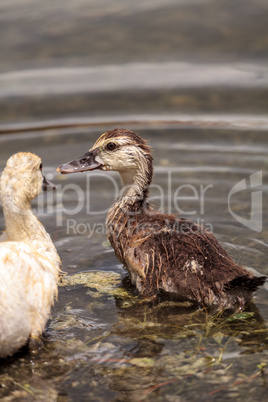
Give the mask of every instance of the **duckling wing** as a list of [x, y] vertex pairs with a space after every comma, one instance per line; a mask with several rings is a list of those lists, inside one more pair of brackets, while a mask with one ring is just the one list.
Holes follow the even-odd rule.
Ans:
[[129, 242], [129, 246], [125, 253], [126, 264], [131, 276], [132, 282], [136, 284], [138, 290], [144, 293], [150, 293], [161, 289], [167, 292], [178, 294], [184, 299], [194, 300], [201, 303], [210, 304], [214, 303], [217, 298], [221, 298], [227, 290], [245, 286], [250, 293], [266, 280], [257, 278], [243, 268], [237, 265], [217, 241], [213, 234], [201, 227], [185, 219], [175, 219], [175, 217], [159, 215], [148, 225], [148, 216], [146, 220], [147, 225], [146, 230], [141, 224], [137, 224], [134, 234]]

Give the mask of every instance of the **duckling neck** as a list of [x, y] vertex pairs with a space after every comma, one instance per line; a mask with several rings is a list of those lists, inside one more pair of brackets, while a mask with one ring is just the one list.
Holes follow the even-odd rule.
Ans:
[[150, 210], [150, 207], [147, 202], [149, 186], [152, 179], [153, 169], [151, 164], [150, 168], [144, 169], [142, 167], [136, 170], [120, 172], [123, 187], [121, 191], [108, 212], [106, 222], [107, 236], [116, 253], [117, 258], [124, 264], [124, 251], [127, 247], [128, 238], [131, 238], [131, 232], [135, 231], [136, 219]]
[[121, 179], [123, 187], [116, 200], [115, 204], [119, 205], [125, 208], [136, 209], [145, 205], [147, 200], [149, 191], [149, 187], [151, 183], [152, 177], [152, 167], [145, 166], [141, 165], [140, 167], [135, 170], [128, 170], [120, 172]]
[[33, 245], [34, 240], [38, 242], [47, 241], [52, 242], [49, 236], [45, 230], [43, 226], [32, 212], [30, 202], [26, 202], [22, 205], [19, 205], [10, 198], [7, 200], [2, 200], [4, 214], [6, 227], [5, 232], [9, 241], [23, 241]]
[[23, 242], [34, 248], [37, 253], [45, 260], [44, 267], [52, 273], [57, 280], [61, 267], [61, 262], [55, 247], [49, 235], [46, 231], [44, 227], [33, 213], [31, 209], [30, 202], [23, 205], [23, 208], [16, 205], [11, 199], [9, 204], [7, 206], [6, 200], [2, 200], [4, 214], [6, 225], [5, 236], [6, 234], [6, 241], [14, 241]]
[[147, 165], [140, 164], [142, 165], [136, 169], [130, 170], [126, 170], [119, 172], [120, 174], [123, 187], [119, 194], [115, 200], [108, 213], [106, 223], [108, 227], [112, 224], [122, 216], [128, 217], [136, 214], [140, 214], [141, 212], [145, 212], [148, 208], [147, 200], [148, 196], [149, 188], [152, 178], [153, 172], [151, 161], [149, 161]]

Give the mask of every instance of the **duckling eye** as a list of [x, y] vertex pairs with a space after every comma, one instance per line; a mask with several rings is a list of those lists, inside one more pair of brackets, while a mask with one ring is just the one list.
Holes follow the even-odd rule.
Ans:
[[43, 166], [42, 164], [42, 162], [39, 167], [40, 169], [41, 171]]
[[111, 142], [107, 144], [106, 147], [107, 150], [111, 151], [115, 150], [117, 146], [116, 143]]

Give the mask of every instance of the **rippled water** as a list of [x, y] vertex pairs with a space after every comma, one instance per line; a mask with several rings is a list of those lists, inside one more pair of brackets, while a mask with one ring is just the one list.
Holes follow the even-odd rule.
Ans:
[[[185, 305], [166, 301], [158, 305], [137, 298], [130, 289], [124, 272], [107, 241], [103, 226], [107, 210], [120, 186], [117, 174], [104, 175], [96, 172], [66, 176], [56, 175], [56, 167], [61, 163], [81, 155], [90, 148], [101, 133], [116, 126], [131, 128], [149, 141], [153, 149], [155, 172], [151, 193], [152, 202], [164, 211], [180, 213], [210, 228], [237, 262], [264, 275], [268, 275], [267, 252], [268, 223], [267, 218], [268, 135], [267, 102], [267, 18], [265, 1], [246, 2], [238, 1], [234, 7], [231, 2], [206, 0], [129, 3], [124, 1], [67, 1], [63, 9], [61, 2], [24, 0], [20, 2], [14, 0], [0, 4], [1, 35], [0, 46], [7, 49], [5, 59], [1, 61], [0, 82], [0, 170], [4, 167], [8, 156], [19, 151], [30, 151], [42, 156], [45, 174], [59, 186], [55, 194], [42, 194], [32, 205], [53, 238], [63, 262], [63, 270], [68, 274], [62, 285], [44, 336], [44, 348], [33, 356], [26, 350], [0, 364], [0, 399], [5, 400], [83, 401], [88, 400], [138, 401], [143, 400], [175, 401], [196, 400], [264, 400], [267, 393], [267, 331], [268, 317], [267, 288], [260, 289], [244, 315], [236, 317], [214, 317], [201, 310], [196, 311]], [[263, 205], [259, 201], [253, 208], [252, 191], [263, 193]], [[250, 189], [254, 173], [263, 185]], [[255, 218], [256, 228], [249, 222], [253, 212]], [[0, 211], [0, 229], [4, 228], [3, 216]], [[230, 195], [235, 187], [239, 182], [240, 190]]]

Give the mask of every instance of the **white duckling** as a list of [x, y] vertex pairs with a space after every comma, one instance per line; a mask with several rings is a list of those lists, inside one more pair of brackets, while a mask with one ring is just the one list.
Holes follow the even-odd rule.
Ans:
[[49, 317], [51, 308], [57, 295], [57, 285], [59, 277], [61, 262], [54, 245], [49, 235], [33, 213], [30, 206], [31, 200], [38, 196], [43, 189], [56, 188], [53, 184], [48, 182], [42, 174], [42, 165], [41, 160], [38, 156], [31, 153], [17, 153], [9, 158], [0, 179], [0, 197], [3, 208], [6, 228], [0, 240], [0, 357], [6, 357], [13, 354], [29, 340], [34, 343], [39, 340]]

